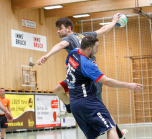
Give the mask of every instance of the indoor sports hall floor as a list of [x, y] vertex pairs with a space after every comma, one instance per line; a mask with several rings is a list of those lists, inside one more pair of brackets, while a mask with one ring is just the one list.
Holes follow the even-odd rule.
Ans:
[[[86, 139], [86, 138], [80, 129], [81, 128], [73, 128], [69, 129], [59, 129], [55, 130], [37, 131], [29, 132], [11, 133], [7, 133], [5, 139]], [[148, 123], [146, 124], [142, 124], [122, 125], [118, 126], [122, 129], [126, 128], [129, 132], [126, 139], [152, 139], [152, 123]], [[98, 138], [99, 139], [106, 139], [106, 135], [103, 135]]]

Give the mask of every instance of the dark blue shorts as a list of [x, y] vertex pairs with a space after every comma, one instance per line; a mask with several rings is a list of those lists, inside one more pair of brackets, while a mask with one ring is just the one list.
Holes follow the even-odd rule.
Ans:
[[94, 139], [96, 138], [105, 132], [109, 130], [115, 126], [115, 125], [107, 109], [103, 103], [97, 98], [93, 98], [87, 99], [89, 98], [82, 98], [84, 99], [79, 99], [79, 101], [75, 102], [71, 102], [70, 105], [73, 115], [79, 126], [84, 133], [87, 138], [88, 139]]

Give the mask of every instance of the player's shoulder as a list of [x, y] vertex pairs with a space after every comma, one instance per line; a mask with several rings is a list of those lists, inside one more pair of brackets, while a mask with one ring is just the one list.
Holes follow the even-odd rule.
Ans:
[[61, 39], [64, 40], [65, 40], [74, 36], [78, 34], [79, 33], [73, 33]]
[[83, 55], [81, 55], [81, 65], [84, 65], [82, 66], [87, 67], [92, 66], [93, 63], [92, 62], [89, 58]]

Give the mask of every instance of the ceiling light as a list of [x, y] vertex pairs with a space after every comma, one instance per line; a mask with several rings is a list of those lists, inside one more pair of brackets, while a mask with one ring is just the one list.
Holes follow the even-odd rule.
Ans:
[[72, 17], [76, 18], [85, 17], [91, 16], [88, 14], [82, 14], [80, 15], [75, 15]]
[[52, 5], [54, 6], [50, 6], [44, 7], [44, 9], [49, 10], [49, 9], [53, 9], [62, 8], [64, 6], [60, 5]]
[[99, 23], [99, 25], [106, 25], [111, 23], [112, 22], [108, 22], [104, 23]]

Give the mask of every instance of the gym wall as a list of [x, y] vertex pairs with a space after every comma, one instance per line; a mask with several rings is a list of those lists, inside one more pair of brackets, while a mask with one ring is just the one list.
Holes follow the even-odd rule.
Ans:
[[[55, 23], [58, 18], [45, 18], [44, 21], [43, 25], [39, 25], [39, 16], [38, 9], [26, 10], [21, 10], [13, 12], [12, 13], [11, 6], [11, 1], [9, 0], [2, 0], [0, 6], [0, 13], [1, 11], [0, 17], [1, 21], [0, 28], [0, 53], [1, 51], [0, 57], [1, 65], [0, 72], [1, 78], [0, 82], [0, 86], [5, 88], [6, 90], [10, 89], [11, 90], [19, 90], [23, 89], [27, 90], [31, 88], [21, 86], [21, 65], [25, 65], [28, 66], [29, 64], [29, 57], [33, 57], [33, 61], [35, 64], [37, 60], [51, 50], [51, 49], [56, 43], [60, 42], [60, 38], [58, 36], [56, 28]], [[53, 91], [54, 87], [61, 81], [66, 78], [65, 77], [65, 71], [64, 66], [67, 53], [63, 50], [57, 54], [53, 56], [42, 66], [35, 65], [32, 69], [37, 71], [38, 90], [40, 90], [47, 91], [45, 90]], [[47, 40], [47, 52], [42, 52], [33, 50], [17, 48], [16, 47], [12, 47], [11, 42], [11, 29], [41, 35], [46, 36]], [[36, 23], [36, 29], [26, 28], [27, 27], [22, 27], [22, 18], [35, 21]]]

